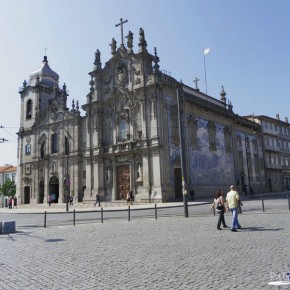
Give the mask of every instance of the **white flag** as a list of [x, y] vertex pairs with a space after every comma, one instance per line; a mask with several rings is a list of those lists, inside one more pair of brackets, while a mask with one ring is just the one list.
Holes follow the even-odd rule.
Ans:
[[210, 48], [205, 48], [207, 49], [203, 49], [203, 51], [204, 55], [208, 54], [210, 50]]

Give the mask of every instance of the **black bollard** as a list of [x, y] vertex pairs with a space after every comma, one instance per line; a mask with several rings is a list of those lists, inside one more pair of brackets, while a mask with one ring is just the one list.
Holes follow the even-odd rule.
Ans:
[[73, 223], [75, 227], [75, 208], [73, 211]]
[[103, 224], [103, 208], [101, 206], [101, 221]]
[[128, 221], [130, 221], [130, 206], [128, 206]]
[[155, 220], [157, 220], [157, 204], [155, 204]]
[[264, 213], [265, 211], [264, 204], [263, 195], [261, 195], [262, 207]]
[[46, 216], [47, 212], [45, 210], [44, 215], [44, 228], [46, 228]]

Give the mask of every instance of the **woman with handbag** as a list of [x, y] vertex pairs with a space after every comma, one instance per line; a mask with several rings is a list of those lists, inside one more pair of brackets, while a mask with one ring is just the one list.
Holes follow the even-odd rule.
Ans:
[[224, 214], [225, 210], [224, 200], [222, 194], [223, 193], [219, 190], [218, 189], [216, 193], [215, 193], [213, 202], [210, 209], [211, 210], [215, 209], [219, 215], [217, 226], [217, 229], [220, 230], [221, 230], [221, 223], [223, 226], [223, 228], [227, 228], [227, 226], [225, 222]]

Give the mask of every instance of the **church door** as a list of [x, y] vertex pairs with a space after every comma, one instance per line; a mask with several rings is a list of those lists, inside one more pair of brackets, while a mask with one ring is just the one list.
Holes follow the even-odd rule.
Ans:
[[53, 204], [54, 203], [58, 203], [59, 201], [59, 181], [57, 177], [56, 176], [52, 176], [49, 182], [49, 193], [51, 196]]
[[117, 169], [117, 199], [120, 200], [126, 200], [127, 193], [129, 193], [130, 189], [130, 172], [129, 165], [125, 165], [123, 166], [118, 166]]
[[29, 204], [30, 202], [30, 188], [29, 186], [25, 186], [24, 191], [24, 204]]

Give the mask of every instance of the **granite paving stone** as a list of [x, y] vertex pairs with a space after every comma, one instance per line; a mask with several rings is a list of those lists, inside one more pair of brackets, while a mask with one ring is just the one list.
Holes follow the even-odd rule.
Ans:
[[[290, 269], [290, 234], [289, 211], [277, 212], [271, 211], [265, 213], [244, 213], [238, 217], [243, 228], [234, 234], [229, 228], [217, 232], [216, 228], [217, 216], [194, 216], [187, 218], [176, 216], [161, 218], [157, 220], [145, 218], [131, 221], [117, 220], [111, 222], [101, 223], [59, 226], [45, 228], [37, 227], [25, 228], [8, 235], [0, 235], [1, 263], [0, 290], [69, 289], [184, 289], [274, 289], [266, 283], [271, 281], [271, 273], [286, 272]], [[226, 221], [229, 225], [232, 217], [226, 213]]]

